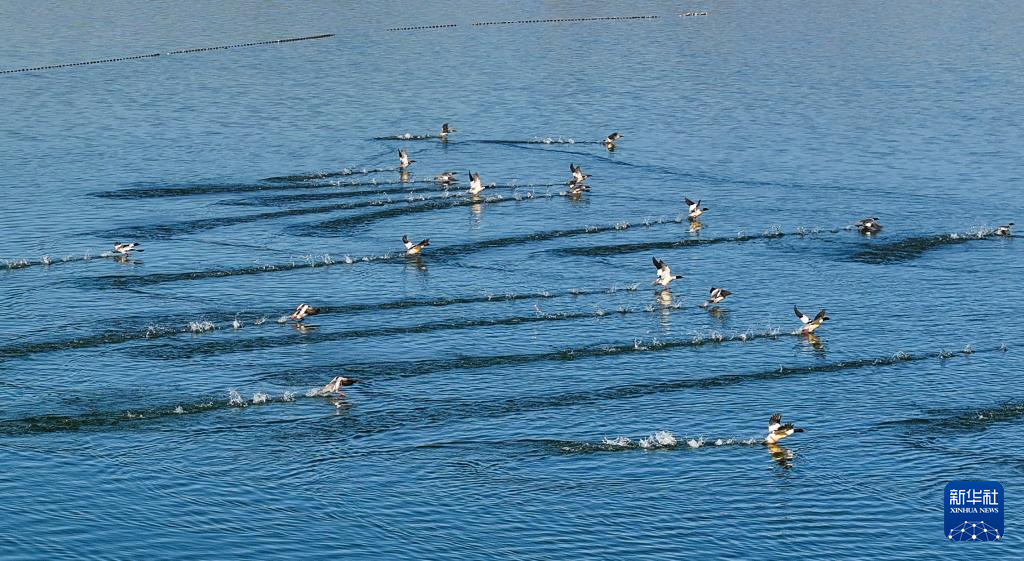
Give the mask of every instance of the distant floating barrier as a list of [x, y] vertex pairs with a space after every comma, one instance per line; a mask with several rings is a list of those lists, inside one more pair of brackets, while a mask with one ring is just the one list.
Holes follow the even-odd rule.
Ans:
[[122, 61], [152, 58], [163, 56], [194, 53], [226, 49], [286, 43], [335, 37], [335, 34], [320, 34], [311, 36], [264, 41], [218, 46], [176, 50], [172, 51], [103, 59], [89, 61], [5, 70], [0, 70], [0, 74], [40, 71]]

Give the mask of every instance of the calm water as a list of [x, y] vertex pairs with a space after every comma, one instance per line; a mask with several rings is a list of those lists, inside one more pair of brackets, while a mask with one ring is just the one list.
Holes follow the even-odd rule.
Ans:
[[[987, 556], [1019, 559], [1024, 532], [1024, 390], [1020, 386], [1024, 244], [988, 234], [995, 225], [1024, 219], [1024, 148], [1018, 103], [1024, 86], [1024, 5], [1009, 1], [983, 2], [577, 3], [388, 3], [388, 11], [338, 3], [108, 3], [103, 10], [61, 3], [0, 3], [0, 67], [9, 69], [325, 33], [335, 38], [0, 76], [0, 258], [0, 557], [8, 559], [434, 558], [607, 559], [700, 557], [821, 558]], [[1005, 544], [948, 544], [942, 537], [943, 487], [958, 479], [998, 480], [1008, 495]], [[806, 428], [775, 455], [759, 443], [773, 410]], [[474, 21], [659, 14], [652, 20], [477, 26]], [[816, 345], [794, 335], [793, 305], [831, 315]], [[358, 378], [341, 407], [304, 394], [338, 374]], [[685, 275], [666, 300], [653, 293], [654, 255]], [[561, 197], [572, 161], [594, 176], [582, 201]], [[303, 301], [327, 309], [302, 332], [278, 320]], [[139, 240], [146, 251], [135, 264], [103, 257], [114, 241]], [[711, 207], [697, 233], [682, 219], [684, 195]], [[467, 169], [496, 184], [475, 201], [464, 197]], [[846, 227], [864, 216], [878, 216], [886, 228], [871, 240]], [[714, 314], [698, 307], [712, 285], [735, 292]], [[420, 260], [401, 255], [404, 234], [432, 241]], [[434, 134], [444, 120], [458, 130], [448, 142], [387, 138]], [[429, 179], [449, 168], [464, 179], [447, 194]], [[395, 153], [401, 146], [417, 161], [401, 184]], [[385, 28], [446, 23], [454, 29], [384, 32]], [[598, 142], [615, 129], [626, 135], [612, 153]], [[677, 17], [692, 8], [710, 11], [707, 17]]]

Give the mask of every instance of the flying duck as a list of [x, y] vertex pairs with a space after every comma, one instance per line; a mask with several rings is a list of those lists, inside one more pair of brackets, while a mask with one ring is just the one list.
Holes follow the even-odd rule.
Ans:
[[404, 170], [409, 167], [410, 164], [415, 162], [417, 160], [410, 160], [406, 151], [401, 149], [400, 149], [398, 154], [399, 156], [399, 166], [400, 170]]
[[686, 197], [684, 197], [685, 202], [688, 207], [688, 215], [690, 220], [695, 220], [705, 212], [709, 210], [709, 208], [703, 208], [700, 206], [701, 200], [695, 202]]
[[800, 331], [801, 334], [810, 334], [820, 327], [825, 321], [831, 319], [826, 316], [826, 310], [822, 308], [812, 320], [804, 314], [795, 306], [794, 307], [795, 315], [799, 318], [803, 325]]
[[145, 250], [138, 247], [139, 243], [135, 242], [125, 243], [115, 242], [114, 247], [114, 252], [126, 256], [130, 256], [130, 252], [135, 251], [142, 252]]
[[303, 303], [296, 307], [295, 312], [290, 315], [288, 318], [297, 322], [301, 322], [309, 316], [315, 315], [320, 312], [320, 308], [315, 308]]
[[470, 186], [468, 193], [472, 195], [476, 195], [483, 191], [484, 187], [481, 182], [480, 178], [479, 173], [474, 173], [469, 170]]
[[1011, 230], [1015, 223], [1011, 222], [1010, 223], [998, 227], [994, 232], [995, 235], [1002, 236], [1011, 236], [1012, 234]]
[[656, 257], [652, 257], [653, 263], [657, 270], [658, 278], [651, 285], [660, 285], [667, 289], [670, 283], [675, 280], [682, 278], [682, 275], [673, 275], [669, 266], [665, 262], [660, 260]]
[[457, 132], [456, 129], [449, 128], [449, 124], [447, 122], [442, 124], [441, 130], [439, 134], [439, 138], [443, 140], [447, 139], [448, 134], [452, 133]]
[[711, 305], [720, 303], [728, 296], [732, 294], [730, 291], [720, 288], [711, 287], [709, 299], [700, 305], [700, 307], [705, 308]]
[[774, 444], [783, 439], [795, 433], [804, 432], [804, 428], [797, 428], [791, 423], [781, 424], [782, 417], [781, 413], [774, 413], [770, 419], [768, 429], [768, 434], [765, 439], [765, 444]]
[[624, 137], [617, 132], [614, 132], [609, 135], [602, 141], [607, 149], [611, 150], [615, 148], [615, 142], [619, 139]]
[[882, 225], [878, 221], [877, 217], [872, 217], [863, 219], [854, 224], [861, 234], [870, 235], [878, 232], [882, 229]]
[[446, 185], [457, 181], [456, 172], [446, 171], [434, 177], [434, 181], [441, 183]]
[[328, 383], [319, 389], [315, 395], [324, 396], [332, 394], [341, 397], [345, 396], [344, 392], [340, 389], [343, 387], [352, 385], [358, 382], [358, 380], [344, 377], [342, 376], [336, 376]]
[[420, 253], [422, 249], [430, 245], [430, 239], [425, 239], [414, 245], [409, 239], [407, 235], [403, 235], [402, 240], [406, 248], [406, 255], [416, 255]]

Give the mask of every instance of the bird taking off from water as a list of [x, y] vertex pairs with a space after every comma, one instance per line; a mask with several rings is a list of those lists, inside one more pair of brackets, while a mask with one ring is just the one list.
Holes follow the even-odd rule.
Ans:
[[400, 149], [398, 153], [399, 159], [399, 169], [404, 170], [408, 168], [410, 164], [416, 162], [416, 160], [411, 160], [405, 150]]
[[710, 292], [709, 299], [700, 305], [700, 307], [705, 308], [711, 305], [717, 304], [723, 301], [727, 297], [732, 294], [730, 291], [720, 288], [711, 287]]
[[469, 195], [477, 195], [485, 189], [480, 179], [479, 173], [474, 173], [470, 170], [468, 173], [470, 180], [470, 187], [468, 191]]
[[320, 313], [320, 309], [308, 305], [303, 303], [299, 305], [293, 313], [288, 318], [297, 322], [301, 322], [310, 316]]
[[692, 221], [696, 220], [705, 212], [709, 210], [709, 208], [701, 207], [701, 199], [695, 202], [684, 196], [684, 201], [688, 208], [688, 218]]
[[811, 334], [820, 327], [825, 321], [831, 319], [826, 316], [826, 309], [821, 309], [813, 319], [811, 319], [800, 311], [795, 305], [794, 307], [795, 315], [799, 318], [803, 325], [800, 331], [801, 334]]
[[602, 142], [608, 150], [614, 150], [615, 146], [615, 142], [619, 139], [624, 137], [617, 132], [613, 132], [605, 138]]
[[878, 221], [878, 217], [869, 217], [861, 220], [854, 224], [861, 234], [870, 235], [878, 232], [882, 229], [882, 225]]
[[142, 252], [145, 250], [138, 247], [140, 243], [136, 242], [125, 243], [115, 242], [113, 250], [114, 252], [124, 256], [129, 256], [132, 251]]
[[653, 263], [657, 270], [658, 277], [651, 285], [659, 285], [667, 289], [670, 283], [677, 279], [681, 279], [683, 275], [673, 275], [671, 269], [665, 262], [660, 260], [656, 257], [652, 257]]
[[416, 255], [420, 253], [422, 249], [430, 245], [430, 239], [425, 239], [414, 245], [409, 239], [407, 235], [403, 235], [402, 240], [406, 248], [406, 255]]
[[769, 445], [774, 444], [783, 439], [795, 433], [801, 432], [805, 432], [803, 428], [797, 428], [791, 423], [782, 424], [782, 417], [781, 413], [774, 413], [770, 419], [768, 429], [768, 434], [764, 442]]

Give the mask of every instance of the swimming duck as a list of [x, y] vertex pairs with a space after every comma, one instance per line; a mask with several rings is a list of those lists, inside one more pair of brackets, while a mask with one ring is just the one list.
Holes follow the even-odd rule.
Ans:
[[861, 234], [870, 235], [878, 232], [882, 229], [882, 225], [878, 221], [878, 217], [872, 217], [863, 219], [854, 224]]
[[293, 313], [288, 318], [297, 322], [301, 322], [309, 316], [315, 315], [320, 312], [320, 308], [314, 308], [304, 303], [299, 305]]
[[483, 191], [484, 187], [481, 182], [480, 178], [479, 173], [474, 173], [469, 170], [470, 183], [470, 187], [468, 193], [472, 195], [476, 195]]
[[994, 234], [998, 236], [1011, 236], [1012, 234], [1011, 230], [1015, 223], [1011, 222], [1007, 224], [1000, 226], [994, 230]]
[[826, 316], [826, 309], [821, 309], [816, 315], [813, 320], [809, 318], [804, 314], [795, 306], [794, 307], [795, 315], [799, 318], [803, 325], [800, 331], [801, 334], [810, 334], [820, 327], [825, 321], [831, 319]]
[[126, 256], [130, 256], [130, 252], [135, 251], [142, 252], [145, 250], [138, 247], [139, 243], [135, 242], [125, 243], [115, 242], [113, 250], [116, 253]]
[[712, 287], [710, 291], [709, 299], [700, 305], [700, 307], [705, 308], [711, 305], [721, 303], [728, 296], [732, 294], [730, 291], [720, 288]]
[[770, 419], [768, 429], [768, 434], [765, 439], [765, 443], [771, 445], [795, 433], [801, 432], [805, 432], [803, 428], [797, 428], [791, 423], [782, 424], [782, 417], [781, 413], [774, 413]]
[[652, 257], [653, 263], [657, 270], [658, 278], [651, 285], [660, 285], [667, 289], [670, 283], [675, 280], [682, 278], [682, 275], [673, 275], [669, 266], [665, 262], [660, 260], [656, 257]]
[[457, 181], [456, 172], [446, 171], [434, 177], [435, 181], [446, 185]]
[[399, 166], [400, 170], [404, 170], [409, 167], [410, 164], [416, 162], [416, 160], [410, 160], [406, 151], [401, 149], [400, 149], [398, 154], [399, 156]]
[[688, 198], [684, 197], [685, 202], [688, 207], [688, 215], [690, 220], [695, 220], [699, 217], [705, 212], [709, 210], [709, 208], [703, 208], [700, 206], [701, 200], [694, 202]]
[[441, 130], [438, 137], [442, 140], [446, 140], [448, 135], [451, 133], [457, 132], [456, 129], [449, 128], [449, 124], [447, 122], [442, 124]]
[[430, 245], [430, 239], [425, 239], [414, 245], [409, 239], [407, 235], [403, 235], [402, 240], [407, 250], [406, 253], [408, 255], [416, 255], [420, 253], [422, 249]]
[[614, 132], [609, 135], [602, 141], [607, 149], [612, 150], [615, 148], [615, 142], [619, 139], [624, 137], [617, 132]]

